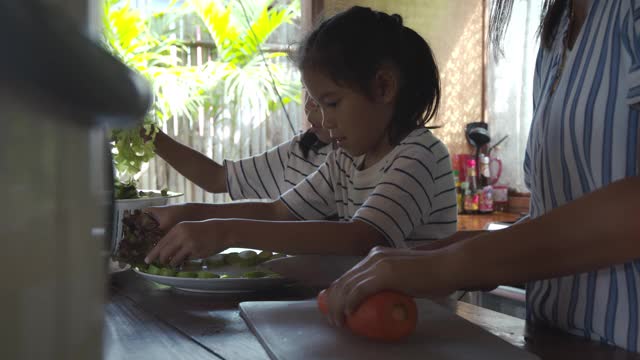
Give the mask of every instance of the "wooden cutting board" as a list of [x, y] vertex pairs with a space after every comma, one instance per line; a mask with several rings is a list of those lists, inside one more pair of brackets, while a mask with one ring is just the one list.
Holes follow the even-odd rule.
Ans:
[[408, 339], [402, 343], [390, 344], [379, 343], [353, 335], [345, 328], [338, 329], [330, 327], [317, 308], [315, 300], [302, 301], [244, 302], [240, 304], [241, 315], [264, 347], [271, 358], [275, 360], [356, 359], [374, 360], [379, 359], [427, 359], [432, 360], [455, 359], [490, 359], [494, 360], [509, 359], [533, 360], [539, 358], [516, 347], [463, 319], [441, 306], [428, 300], [417, 300], [420, 320], [416, 332]]

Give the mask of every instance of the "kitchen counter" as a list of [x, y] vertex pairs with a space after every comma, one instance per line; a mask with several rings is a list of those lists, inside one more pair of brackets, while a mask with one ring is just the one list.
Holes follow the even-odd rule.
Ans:
[[[315, 296], [317, 290], [300, 287], [293, 287], [252, 294], [196, 294], [176, 291], [168, 287], [150, 282], [130, 271], [124, 271], [110, 276], [110, 289], [105, 308], [104, 356], [106, 360], [134, 359], [202, 359], [265, 360], [269, 358], [266, 352], [239, 315], [238, 304], [243, 301], [308, 299]], [[441, 303], [458, 315], [516, 346], [539, 355], [543, 359], [640, 359], [639, 355], [626, 352], [617, 348], [590, 342], [552, 329], [526, 329], [523, 320], [466, 303], [447, 300]]]
[[458, 222], [457, 227], [459, 232], [460, 231], [483, 230], [488, 223], [495, 222], [505, 222], [509, 223], [517, 221], [521, 216], [520, 214], [512, 213], [499, 212], [495, 212], [490, 214], [458, 214]]

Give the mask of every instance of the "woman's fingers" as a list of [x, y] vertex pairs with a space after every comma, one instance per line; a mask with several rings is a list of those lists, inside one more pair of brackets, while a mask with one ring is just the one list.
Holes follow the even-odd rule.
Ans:
[[345, 315], [347, 314], [346, 307], [346, 295], [351, 292], [352, 288], [365, 279], [372, 276], [372, 270], [377, 262], [379, 261], [379, 257], [375, 256], [367, 257], [367, 258], [346, 273], [332, 284], [327, 295], [329, 308], [329, 318], [331, 323], [338, 326], [342, 326], [344, 323]]
[[358, 305], [367, 297], [390, 286], [384, 281], [390, 276], [394, 275], [390, 264], [391, 256], [386, 255], [378, 258], [373, 258], [368, 267], [359, 273], [354, 274], [350, 278], [346, 279], [342, 287], [343, 307], [344, 314], [352, 314], [356, 310]]
[[367, 298], [384, 289], [382, 287], [381, 277], [375, 274], [370, 274], [372, 275], [357, 280], [360, 280], [351, 286], [350, 289], [345, 292], [344, 297], [344, 301], [345, 313], [348, 315], [353, 314], [361, 303]]

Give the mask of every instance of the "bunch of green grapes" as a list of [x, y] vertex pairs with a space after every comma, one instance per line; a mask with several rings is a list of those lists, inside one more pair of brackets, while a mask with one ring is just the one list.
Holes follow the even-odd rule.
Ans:
[[112, 130], [113, 156], [114, 164], [119, 174], [123, 176], [130, 177], [141, 171], [142, 165], [152, 159], [155, 154], [155, 148], [153, 141], [158, 130], [151, 121], [146, 120], [142, 128], [136, 127], [129, 129], [116, 129]]

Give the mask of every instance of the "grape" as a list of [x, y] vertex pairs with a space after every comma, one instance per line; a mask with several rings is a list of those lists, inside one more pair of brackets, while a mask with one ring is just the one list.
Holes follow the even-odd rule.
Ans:
[[164, 276], [174, 276], [176, 275], [176, 271], [174, 269], [165, 267], [163, 268], [161, 268], [160, 271], [159, 275]]
[[216, 274], [206, 271], [200, 271], [197, 273], [197, 277], [200, 278], [220, 278], [220, 276]]
[[197, 277], [197, 273], [195, 272], [185, 271], [181, 271], [176, 274], [177, 277], [186, 278], [193, 278]]

